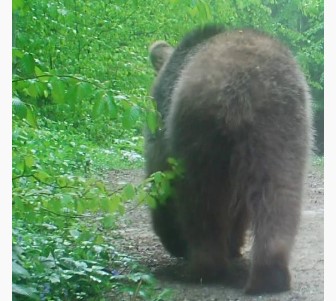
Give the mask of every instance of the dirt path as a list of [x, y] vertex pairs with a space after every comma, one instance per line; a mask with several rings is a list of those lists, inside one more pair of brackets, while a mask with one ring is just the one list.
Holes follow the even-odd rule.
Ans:
[[[323, 300], [323, 267], [324, 263], [323, 250], [323, 218], [324, 214], [323, 203], [324, 196], [323, 185], [323, 172], [314, 168], [309, 175], [307, 183], [308, 191], [304, 201], [302, 219], [293, 253], [290, 267], [292, 278], [292, 291], [280, 294], [253, 297], [244, 295], [242, 287], [246, 276], [237, 275], [237, 279], [230, 283], [205, 284], [188, 282], [184, 270], [184, 264], [180, 260], [170, 257], [161, 245], [159, 240], [152, 232], [149, 213], [145, 206], [137, 207], [133, 204], [128, 204], [126, 214], [121, 220], [119, 229], [115, 231], [116, 237], [121, 237], [117, 244], [123, 252], [130, 254], [143, 264], [149, 267], [159, 280], [162, 288], [173, 288], [176, 292], [175, 301], [197, 301], [201, 300], [214, 301], [224, 300], [229, 301], [261, 300], [278, 301], [300, 301], [304, 300], [315, 301]], [[109, 174], [109, 180], [113, 185], [121, 185], [127, 183], [138, 183], [143, 177], [142, 171], [136, 170], [128, 170], [126, 171], [114, 171]], [[243, 251], [244, 258], [248, 258], [250, 250], [249, 242]]]

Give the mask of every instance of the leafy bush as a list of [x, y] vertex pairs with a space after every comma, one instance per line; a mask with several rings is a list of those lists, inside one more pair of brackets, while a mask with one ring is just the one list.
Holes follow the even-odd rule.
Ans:
[[[13, 291], [17, 300], [28, 298], [46, 300], [69, 300], [78, 299], [87, 300], [112, 289], [113, 293], [135, 294], [147, 300], [154, 296], [155, 280], [127, 256], [118, 253], [106, 240], [106, 232], [113, 227], [117, 216], [124, 211], [123, 201], [134, 198], [136, 193], [134, 186], [127, 185], [115, 191], [109, 191], [103, 181], [94, 176], [99, 168], [100, 161], [109, 162], [105, 159], [114, 152], [120, 159], [117, 148], [108, 152], [89, 144], [84, 134], [79, 134], [68, 129], [68, 124], [44, 119], [44, 126], [36, 130], [14, 116], [13, 143]], [[115, 167], [129, 166], [127, 164], [111, 160]], [[94, 164], [88, 162], [99, 162], [98, 167]], [[37, 122], [42, 124], [42, 117]], [[139, 194], [146, 198], [147, 194]], [[104, 166], [108, 169], [112, 166]]]

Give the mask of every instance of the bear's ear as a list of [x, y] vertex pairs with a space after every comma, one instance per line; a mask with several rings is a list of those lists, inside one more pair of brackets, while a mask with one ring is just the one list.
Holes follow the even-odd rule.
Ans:
[[150, 60], [156, 73], [158, 73], [164, 64], [169, 58], [174, 50], [174, 48], [170, 46], [167, 42], [163, 41], [156, 41], [150, 46], [149, 50], [149, 54]]

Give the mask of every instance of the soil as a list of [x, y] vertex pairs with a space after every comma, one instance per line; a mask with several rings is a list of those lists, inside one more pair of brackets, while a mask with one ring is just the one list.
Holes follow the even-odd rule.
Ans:
[[[246, 280], [251, 244], [250, 240], [243, 249], [243, 259], [236, 263], [237, 271], [230, 279], [221, 279], [216, 283], [204, 283], [200, 282], [194, 283], [190, 281], [186, 272], [185, 264], [182, 260], [171, 257], [164, 249], [152, 230], [149, 211], [145, 205], [140, 206], [133, 203], [127, 203], [126, 212], [118, 224], [118, 230], [114, 231], [113, 236], [120, 239], [113, 240], [121, 251], [131, 255], [138, 261], [149, 268], [158, 280], [161, 288], [171, 288], [174, 292], [173, 300], [180, 301], [197, 301], [201, 300], [214, 301], [237, 301], [258, 300], [281, 301], [318, 301], [324, 299], [324, 269], [324, 232], [323, 228], [324, 214], [324, 194], [323, 171], [319, 168], [314, 167], [308, 176], [306, 197], [304, 198], [301, 223], [292, 255], [290, 267], [292, 280], [291, 281], [292, 289], [288, 292], [273, 295], [251, 296], [244, 295], [243, 288]], [[124, 170], [122, 171], [110, 171], [108, 180], [113, 187], [130, 183], [139, 183], [143, 178], [143, 172], [139, 170]]]

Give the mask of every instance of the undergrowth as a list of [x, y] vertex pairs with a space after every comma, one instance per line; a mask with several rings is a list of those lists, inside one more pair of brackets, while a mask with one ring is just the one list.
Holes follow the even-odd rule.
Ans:
[[155, 280], [152, 275], [126, 254], [120, 254], [106, 238], [107, 233], [115, 227], [115, 220], [124, 210], [123, 201], [135, 197], [134, 187], [127, 185], [118, 191], [110, 192], [100, 175], [106, 170], [127, 168], [142, 165], [142, 156], [133, 150], [142, 147], [142, 137], [127, 141], [118, 140], [110, 148], [102, 148], [86, 139], [85, 134], [77, 132], [66, 122], [53, 122], [43, 118], [39, 120], [39, 128], [33, 128], [24, 121], [13, 117], [13, 124], [13, 235], [13, 300], [167, 300], [169, 291], [157, 291]]

